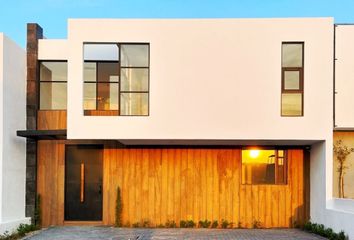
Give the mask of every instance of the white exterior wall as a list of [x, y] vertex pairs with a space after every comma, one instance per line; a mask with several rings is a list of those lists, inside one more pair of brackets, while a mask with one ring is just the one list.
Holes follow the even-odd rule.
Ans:
[[67, 48], [67, 40], [61, 39], [39, 39], [38, 42], [38, 59], [43, 59], [43, 60], [47, 59], [52, 60], [67, 60], [68, 55]]
[[[261, 19], [145, 20], [101, 20], [97, 19], [69, 20], [68, 35], [68, 138], [73, 139], [301, 139], [326, 139], [331, 131], [332, 119], [332, 91], [333, 20], [329, 18], [301, 19]], [[107, 117], [83, 116], [83, 42], [150, 42], [150, 117]], [[305, 72], [304, 117], [280, 117], [281, 91], [281, 41], [305, 41]]]
[[25, 217], [25, 184], [26, 162], [25, 158], [26, 148], [25, 139], [16, 136], [16, 130], [25, 129], [26, 125], [26, 104], [25, 51], [0, 32], [0, 85], [0, 164], [0, 234], [7, 230], [10, 232], [17, 228], [20, 223], [29, 223], [29, 219]]
[[335, 62], [335, 89], [336, 93], [335, 98], [335, 122], [336, 128], [349, 129], [354, 129], [354, 101], [353, 97], [354, 89], [354, 25], [336, 25], [335, 48], [336, 52], [335, 55], [337, 60]]

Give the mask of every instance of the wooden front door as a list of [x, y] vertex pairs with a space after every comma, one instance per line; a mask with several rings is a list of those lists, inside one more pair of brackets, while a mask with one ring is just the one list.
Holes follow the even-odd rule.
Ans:
[[102, 221], [102, 175], [103, 171], [102, 167], [103, 151], [103, 146], [99, 145], [67, 145], [65, 149], [65, 220], [70, 221]]

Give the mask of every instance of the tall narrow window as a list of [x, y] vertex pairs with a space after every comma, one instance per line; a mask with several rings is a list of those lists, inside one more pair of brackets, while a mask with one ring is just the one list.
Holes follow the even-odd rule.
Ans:
[[148, 115], [149, 63], [149, 44], [143, 44], [113, 43], [101, 44], [89, 43], [91, 44], [84, 44], [84, 115], [96, 115], [100, 116], [115, 115], [141, 116]]
[[40, 83], [40, 94], [39, 98], [40, 104], [40, 110], [66, 110], [67, 106], [67, 62], [61, 61], [63, 62], [55, 61], [40, 61], [40, 75], [39, 79]]
[[281, 116], [303, 116], [303, 112], [304, 82], [304, 73], [303, 69], [304, 61], [304, 42], [283, 42], [282, 45], [282, 72], [281, 74], [282, 78], [281, 109]]

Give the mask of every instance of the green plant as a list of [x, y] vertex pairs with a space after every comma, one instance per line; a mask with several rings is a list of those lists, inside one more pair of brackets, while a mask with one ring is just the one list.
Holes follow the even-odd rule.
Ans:
[[135, 222], [137, 223], [133, 223], [132, 226], [134, 228], [140, 228], [141, 226], [140, 227], [140, 222]]
[[333, 147], [333, 151], [337, 158], [339, 165], [337, 169], [337, 171], [339, 174], [338, 185], [339, 197], [341, 198], [345, 198], [344, 189], [344, 177], [345, 171], [348, 167], [346, 164], [347, 156], [354, 152], [354, 148], [349, 148], [343, 144], [342, 140], [338, 140], [334, 143]]
[[214, 220], [211, 225], [211, 228], [217, 228], [218, 226], [219, 225], [217, 220]]
[[167, 220], [165, 224], [165, 227], [168, 228], [176, 228], [177, 226], [175, 222], [176, 221], [173, 221]]
[[221, 223], [221, 227], [225, 229], [231, 227], [232, 225], [232, 223], [226, 220], [222, 219]]
[[20, 224], [18, 228], [17, 229], [17, 234], [22, 237], [25, 236], [26, 233], [33, 231], [38, 230], [38, 227], [32, 224]]
[[263, 227], [262, 226], [260, 221], [258, 220], [254, 220], [253, 223], [253, 228], [256, 229]]
[[115, 214], [115, 226], [118, 227], [122, 227], [122, 200], [120, 187], [117, 187], [116, 205]]
[[33, 224], [38, 227], [42, 226], [41, 225], [41, 199], [40, 194], [37, 194], [36, 199], [35, 209], [34, 214], [34, 218], [32, 220], [32, 224]]
[[150, 221], [146, 219], [142, 221], [141, 226], [141, 227], [146, 228], [150, 227]]
[[200, 220], [198, 224], [198, 227], [205, 228], [209, 228], [211, 224], [211, 221], [205, 220], [204, 221]]
[[196, 226], [195, 222], [192, 220], [181, 220], [180, 223], [180, 227], [183, 228], [192, 228]]
[[242, 224], [243, 223], [239, 221], [237, 226], [239, 227], [237, 228], [243, 228]]
[[159, 224], [155, 227], [160, 228], [165, 228], [165, 225], [161, 224]]
[[335, 233], [331, 228], [327, 228], [322, 224], [311, 223], [310, 221], [304, 224], [302, 228], [305, 231], [316, 234], [322, 236], [331, 240], [348, 240], [348, 235], [347, 237], [343, 231], [342, 231], [339, 233]]
[[0, 240], [13, 240], [18, 239], [23, 237], [28, 233], [32, 231], [34, 231], [38, 229], [38, 226], [37, 226], [33, 224], [20, 224], [16, 231], [15, 232], [11, 234], [7, 231], [6, 231], [1, 235], [0, 236]]

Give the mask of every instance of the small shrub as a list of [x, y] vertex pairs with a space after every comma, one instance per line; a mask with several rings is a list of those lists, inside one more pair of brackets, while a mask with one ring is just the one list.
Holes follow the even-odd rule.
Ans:
[[145, 220], [142, 221], [141, 226], [141, 227], [145, 228], [149, 228], [151, 225], [150, 226], [150, 221], [145, 219]]
[[198, 224], [199, 227], [204, 228], [209, 228], [211, 224], [211, 221], [206, 220], [202, 221], [200, 220]]
[[140, 227], [140, 222], [135, 222], [137, 223], [133, 223], [132, 226], [134, 228], [140, 228], [141, 226]]
[[261, 228], [261, 222], [257, 220], [254, 220], [253, 223], [253, 228], [256, 229]]
[[160, 228], [165, 228], [165, 225], [161, 224], [159, 224], [155, 227]]
[[228, 221], [223, 219], [222, 219], [221, 223], [221, 227], [225, 229], [231, 227], [232, 225], [233, 224]]
[[211, 225], [211, 228], [217, 228], [218, 226], [219, 225], [217, 220], [214, 220]]
[[11, 234], [7, 231], [6, 231], [1, 235], [0, 236], [0, 240], [13, 240], [18, 239], [23, 237], [28, 233], [35, 230], [39, 229], [36, 225], [32, 224], [20, 224], [15, 232]]
[[116, 205], [115, 214], [115, 226], [118, 227], [122, 227], [122, 200], [120, 187], [117, 187]]
[[237, 228], [243, 228], [242, 224], [243, 223], [239, 221], [237, 226], [239, 227]]
[[336, 233], [330, 228], [326, 228], [323, 224], [319, 224], [308, 222], [307, 222], [303, 225], [302, 229], [305, 231], [316, 234], [322, 236], [331, 240], [347, 240], [348, 238], [348, 237], [342, 230], [340, 233]]
[[196, 224], [195, 224], [193, 220], [189, 220], [185, 221], [186, 220], [181, 220], [180, 223], [180, 227], [183, 228], [191, 228], [195, 227]]
[[165, 227], [168, 228], [176, 228], [177, 226], [175, 222], [176, 221], [173, 221], [167, 220], [165, 224]]
[[347, 235], [346, 236], [344, 231], [340, 231], [338, 235], [337, 233], [337, 239], [340, 240], [348, 240], [349, 239]]
[[20, 224], [18, 228], [17, 229], [17, 234], [22, 237], [25, 236], [26, 233], [37, 230], [38, 228], [38, 227], [32, 224]]

